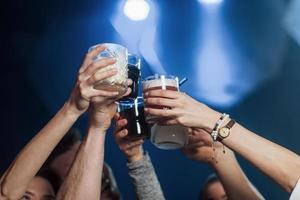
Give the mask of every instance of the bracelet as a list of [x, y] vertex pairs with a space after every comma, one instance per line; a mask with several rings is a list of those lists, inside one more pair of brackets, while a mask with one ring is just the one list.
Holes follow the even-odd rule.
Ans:
[[217, 121], [211, 134], [212, 139], [215, 141], [217, 141], [218, 133], [221, 126], [228, 117], [229, 119], [229, 114], [223, 113], [218, 121]]

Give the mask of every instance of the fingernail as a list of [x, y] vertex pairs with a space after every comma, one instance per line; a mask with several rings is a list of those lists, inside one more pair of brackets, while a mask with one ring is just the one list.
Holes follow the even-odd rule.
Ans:
[[147, 91], [145, 94], [144, 92], [144, 96], [148, 96], [149, 94]]

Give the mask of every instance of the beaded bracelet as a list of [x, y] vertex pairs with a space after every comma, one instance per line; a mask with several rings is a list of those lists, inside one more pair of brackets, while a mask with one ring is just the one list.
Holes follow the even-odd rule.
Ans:
[[[229, 115], [225, 113], [223, 113], [220, 118], [216, 123], [211, 134], [211, 136], [213, 140], [212, 144], [212, 148], [214, 153], [213, 152], [212, 160], [215, 160], [215, 163], [218, 163], [217, 158], [216, 160], [217, 155], [215, 149], [215, 144], [217, 141], [218, 136], [218, 132], [221, 126], [228, 117], [229, 119]], [[223, 144], [223, 153], [225, 153], [225, 149]]]
[[229, 119], [229, 115], [225, 113], [223, 113], [220, 118], [216, 123], [214, 128], [211, 134], [211, 136], [214, 141], [217, 141], [218, 132], [221, 126], [228, 117]]

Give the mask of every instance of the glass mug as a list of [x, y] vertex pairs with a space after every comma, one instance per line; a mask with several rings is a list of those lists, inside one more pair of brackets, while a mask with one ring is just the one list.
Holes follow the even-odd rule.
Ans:
[[115, 63], [104, 68], [99, 69], [99, 72], [105, 72], [114, 68], [118, 70], [117, 74], [104, 80], [100, 81], [96, 84], [94, 88], [100, 90], [114, 91], [119, 92], [120, 96], [126, 93], [127, 89], [128, 67], [127, 68], [128, 60], [128, 50], [124, 47], [120, 45], [112, 43], [102, 43], [104, 44], [99, 44], [91, 47], [89, 48], [89, 52], [95, 48], [101, 45], [105, 45], [106, 49], [98, 54], [93, 60], [95, 61], [99, 60], [103, 58], [112, 58], [117, 59]]
[[142, 97], [138, 97], [135, 99], [129, 99], [126, 101], [120, 101], [118, 104], [118, 111], [120, 115], [121, 119], [127, 119], [127, 124], [124, 128], [128, 130], [128, 132], [127, 139], [132, 140], [149, 138], [150, 130], [149, 126], [146, 122], [144, 112], [144, 102]]
[[[174, 149], [178, 149], [184, 147], [187, 143], [188, 139], [187, 132], [187, 128], [180, 125], [173, 125], [163, 126], [156, 123], [159, 119], [158, 117], [149, 115], [145, 117], [147, 122], [152, 125], [151, 130], [151, 135], [150, 139], [153, 144], [157, 147], [161, 149], [167, 149], [165, 150]], [[142, 84], [143, 90], [143, 94], [151, 90], [168, 90], [179, 91], [179, 86], [178, 77], [170, 75], [160, 75], [156, 74], [156, 75], [148, 77], [143, 80]], [[164, 109], [170, 109], [168, 108], [159, 106], [153, 107], [151, 108]]]
[[128, 95], [122, 98], [120, 101], [125, 101], [129, 99], [133, 99], [137, 98], [139, 90], [139, 86], [141, 74], [141, 59], [138, 55], [132, 54], [128, 54], [128, 78], [132, 80], [132, 84], [129, 86], [131, 89], [131, 93]]

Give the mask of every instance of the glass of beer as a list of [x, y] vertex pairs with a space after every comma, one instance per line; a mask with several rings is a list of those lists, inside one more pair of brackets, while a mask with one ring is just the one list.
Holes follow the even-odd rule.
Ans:
[[99, 90], [114, 91], [119, 92], [120, 95], [124, 95], [127, 90], [128, 66], [127, 68], [128, 60], [128, 50], [124, 47], [120, 45], [112, 43], [102, 43], [104, 44], [99, 44], [91, 47], [89, 48], [89, 52], [100, 45], [105, 45], [106, 49], [98, 54], [94, 59], [94, 61], [96, 61], [105, 58], [112, 58], [117, 59], [115, 63], [104, 68], [99, 69], [99, 71], [105, 72], [115, 68], [118, 70], [117, 74], [104, 80], [100, 81], [96, 84], [94, 88]]
[[150, 133], [150, 129], [147, 123], [146, 122], [144, 112], [144, 102], [142, 97], [138, 97], [134, 99], [129, 99], [126, 101], [120, 101], [118, 104], [118, 111], [122, 119], [127, 119], [127, 125], [123, 128], [128, 130], [128, 132], [127, 139], [132, 140], [142, 139], [149, 138]]
[[[147, 123], [152, 126], [151, 129], [151, 135], [150, 139], [153, 144], [157, 147], [161, 149], [178, 149], [184, 147], [187, 143], [188, 138], [186, 133], [187, 129], [181, 125], [163, 126], [158, 124], [157, 122], [164, 119], [158, 118], [160, 117], [148, 115], [146, 118]], [[178, 77], [170, 75], [160, 75], [156, 74], [156, 75], [148, 77], [142, 82], [143, 94], [151, 90], [168, 90], [179, 91], [179, 84]], [[169, 109], [171, 108], [159, 106], [151, 106], [152, 108], [161, 109]]]
[[129, 87], [131, 88], [131, 93], [127, 96], [126, 96], [119, 100], [122, 101], [130, 99], [134, 99], [137, 98], [139, 90], [139, 86], [141, 74], [141, 59], [138, 55], [132, 54], [128, 54], [128, 78], [132, 80], [132, 83]]

